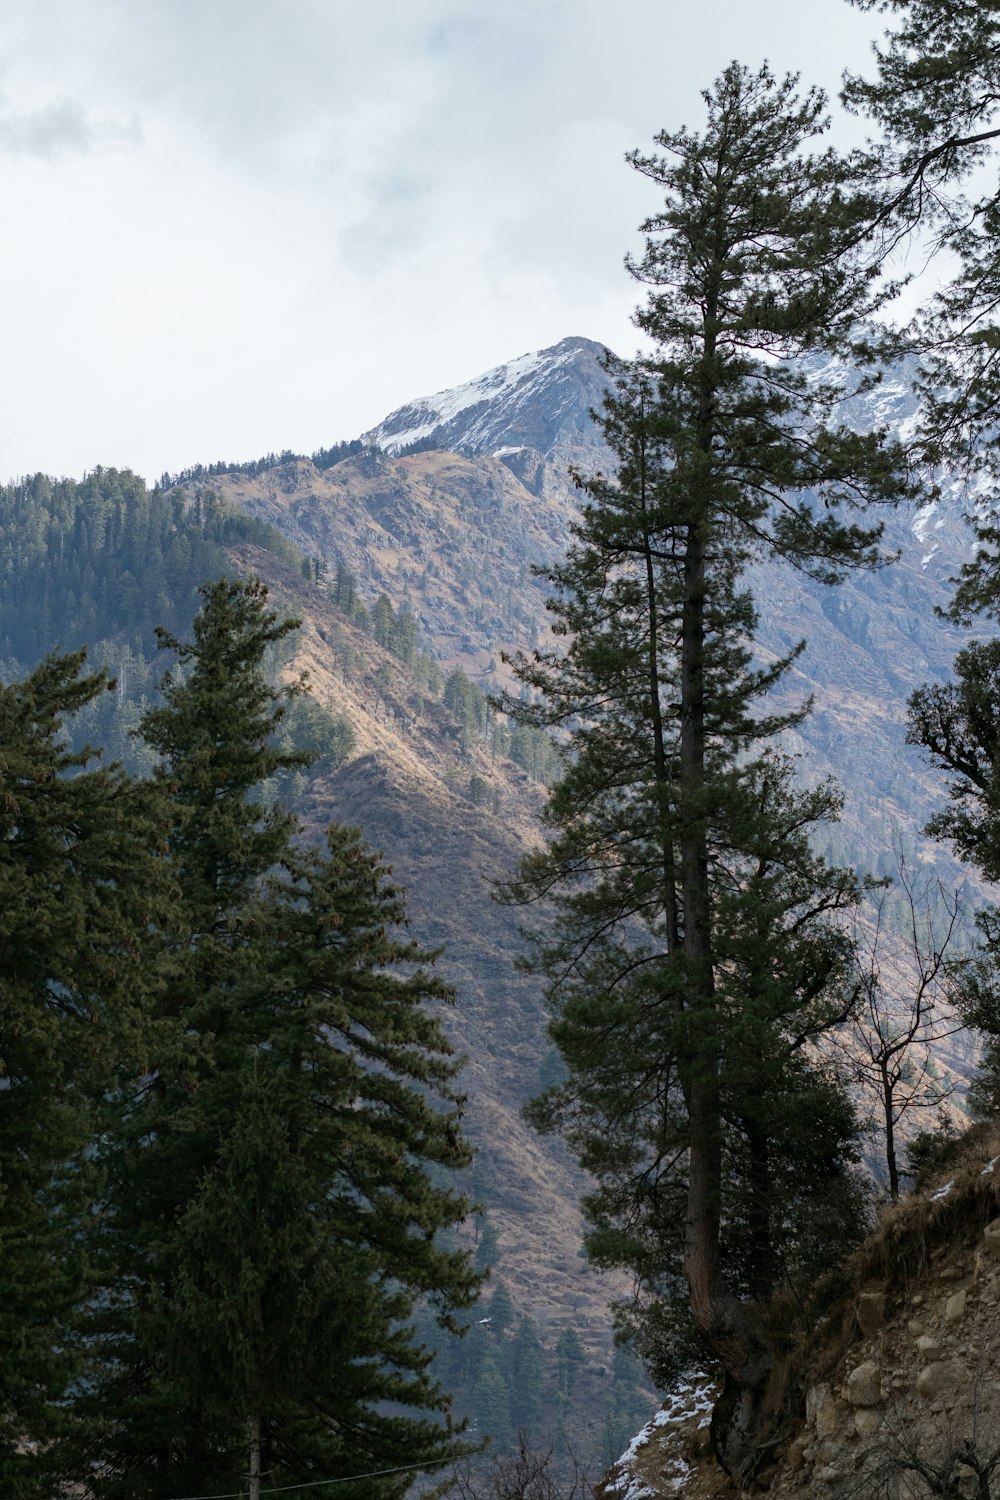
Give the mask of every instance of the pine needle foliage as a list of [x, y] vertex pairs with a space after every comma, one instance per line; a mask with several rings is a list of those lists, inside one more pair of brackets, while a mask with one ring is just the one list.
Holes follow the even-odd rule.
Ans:
[[1000, 180], [996, 147], [1000, 139], [1000, 16], [995, 5], [976, 0], [850, 0], [861, 10], [886, 12], [893, 25], [875, 49], [875, 77], [848, 76], [843, 97], [850, 108], [871, 118], [882, 133], [870, 156], [882, 201], [875, 219], [903, 238], [920, 232], [931, 247], [948, 252], [947, 277], [915, 319], [909, 338], [922, 352], [920, 442], [929, 458], [974, 472], [996, 466], [994, 435], [1000, 408], [1000, 327], [996, 318], [1000, 288]]

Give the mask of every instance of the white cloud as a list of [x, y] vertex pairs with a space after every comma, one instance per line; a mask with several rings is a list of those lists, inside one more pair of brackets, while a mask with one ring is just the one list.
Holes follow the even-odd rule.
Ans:
[[126, 122], [90, 115], [74, 99], [59, 98], [40, 108], [19, 112], [0, 108], [0, 152], [51, 160], [68, 155], [82, 155], [141, 143], [142, 134], [138, 116], [134, 115]]
[[308, 449], [359, 432], [415, 393], [457, 382], [505, 358], [579, 332], [629, 352], [636, 342], [628, 314], [639, 293], [620, 267], [638, 222], [652, 207], [649, 187], [621, 164], [627, 148], [646, 145], [657, 129], [700, 117], [699, 92], [736, 52], [755, 64], [769, 50], [777, 70], [797, 62], [835, 86], [840, 62], [861, 62], [863, 38], [879, 24], [835, 0], [773, 0], [766, 13], [734, 0], [694, 7], [671, 0], [464, 0], [383, 0], [366, 8], [344, 0], [8, 0], [0, 12], [0, 189], [5, 208], [5, 277], [0, 287], [1, 476], [36, 468], [73, 473], [99, 462], [133, 465], [149, 475], [216, 457], [247, 457], [285, 446]]

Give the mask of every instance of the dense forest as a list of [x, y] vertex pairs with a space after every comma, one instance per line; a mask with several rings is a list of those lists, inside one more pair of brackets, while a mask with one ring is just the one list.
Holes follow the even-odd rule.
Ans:
[[[87, 644], [90, 665], [107, 669], [115, 692], [81, 707], [71, 726], [79, 744], [87, 739], [134, 770], [152, 763], [132, 732], [156, 696], [162, 665], [156, 646], [155, 629], [186, 630], [196, 611], [199, 585], [229, 567], [228, 549], [244, 543], [261, 549], [323, 587], [351, 625], [405, 665], [417, 689], [444, 700], [462, 747], [485, 742], [492, 757], [508, 757], [547, 786], [558, 773], [558, 754], [550, 737], [494, 711], [488, 685], [479, 685], [457, 666], [446, 675], [424, 647], [414, 618], [405, 600], [396, 610], [384, 592], [376, 595], [341, 564], [330, 579], [315, 559], [306, 558], [274, 528], [223, 502], [210, 488], [150, 490], [142, 479], [125, 471], [99, 469], [80, 482], [36, 477], [0, 488], [0, 528], [4, 585], [0, 597], [0, 665], [9, 681], [32, 667], [53, 647]], [[316, 752], [315, 772], [330, 771], [349, 754], [353, 744], [351, 724], [306, 697], [290, 703], [280, 731], [287, 742]], [[266, 665], [274, 680], [288, 661], [282, 650], [270, 650]], [[487, 796], [480, 778], [472, 779], [468, 793], [477, 802]], [[350, 456], [354, 445], [345, 444], [331, 462]]]

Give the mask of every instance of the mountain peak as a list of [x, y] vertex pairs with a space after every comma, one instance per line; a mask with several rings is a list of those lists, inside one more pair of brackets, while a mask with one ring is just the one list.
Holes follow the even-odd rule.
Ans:
[[469, 455], [528, 448], [559, 464], [565, 452], [599, 445], [599, 437], [590, 417], [591, 409], [600, 405], [607, 382], [601, 364], [605, 346], [583, 337], [568, 337], [548, 348], [516, 357], [463, 384], [405, 404], [364, 435], [364, 440], [396, 456], [415, 446], [438, 447]]

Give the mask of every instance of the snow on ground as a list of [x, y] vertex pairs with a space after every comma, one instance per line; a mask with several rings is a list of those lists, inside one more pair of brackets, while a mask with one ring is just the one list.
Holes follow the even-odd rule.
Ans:
[[[708, 1377], [698, 1374], [679, 1384], [665, 1400], [663, 1407], [635, 1437], [613, 1466], [605, 1486], [605, 1493], [617, 1500], [650, 1500], [679, 1493], [680, 1487], [691, 1472], [690, 1466], [670, 1440], [673, 1430], [697, 1417], [702, 1417], [699, 1427], [706, 1425], [713, 1405], [713, 1386]], [[656, 1486], [655, 1491], [638, 1471], [637, 1459], [653, 1439], [657, 1439]]]

